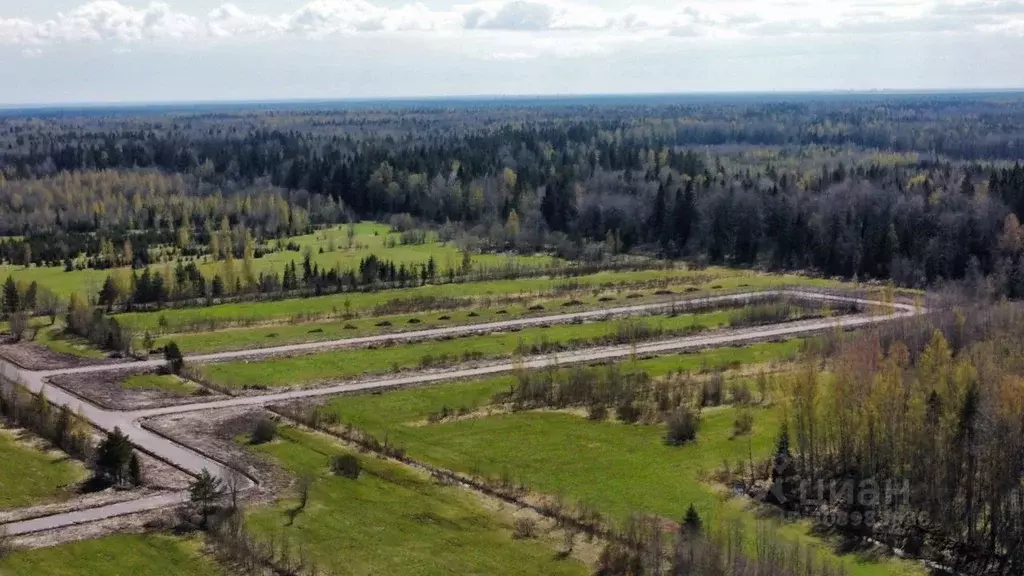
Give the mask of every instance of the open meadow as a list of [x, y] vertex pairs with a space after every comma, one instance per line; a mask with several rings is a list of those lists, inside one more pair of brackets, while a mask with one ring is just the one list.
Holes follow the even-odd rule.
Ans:
[[[251, 509], [246, 522], [257, 537], [286, 539], [294, 550], [302, 549], [320, 566], [330, 566], [332, 575], [387, 574], [441, 575], [445, 574], [586, 575], [586, 567], [574, 558], [558, 559], [556, 546], [543, 540], [513, 539], [513, 511], [487, 508], [476, 496], [458, 487], [441, 486], [422, 473], [344, 448], [329, 437], [292, 428], [281, 428], [279, 440], [252, 448], [296, 476], [310, 482], [308, 503], [296, 514], [297, 496], [281, 499], [275, 506]], [[357, 479], [331, 473], [331, 457], [355, 453], [363, 466]]]

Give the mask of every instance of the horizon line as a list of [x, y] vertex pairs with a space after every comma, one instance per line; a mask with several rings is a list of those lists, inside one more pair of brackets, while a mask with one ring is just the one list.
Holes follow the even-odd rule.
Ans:
[[783, 90], [717, 90], [681, 92], [629, 92], [486, 94], [398, 96], [279, 98], [167, 100], [121, 100], [68, 102], [12, 103], [0, 103], [0, 112], [22, 111], [74, 110], [160, 107], [300, 105], [328, 104], [421, 103], [512, 101], [635, 98], [739, 97], [746, 96], [758, 97], [803, 96], [970, 95], [1024, 94], [1024, 87], [993, 87], [989, 88], [891, 88], [857, 89]]

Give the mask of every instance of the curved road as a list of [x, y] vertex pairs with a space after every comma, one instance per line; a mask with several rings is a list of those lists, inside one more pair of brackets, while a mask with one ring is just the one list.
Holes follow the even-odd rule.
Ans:
[[[888, 304], [865, 299], [792, 290], [779, 290], [691, 300], [673, 303], [681, 309], [727, 301], [745, 302], [774, 294], [826, 301], [890, 308], [892, 312], [876, 315], [865, 314], [790, 322], [773, 325], [724, 331], [712, 334], [690, 336], [636, 345], [624, 345], [578, 350], [558, 356], [543, 356], [520, 362], [501, 362], [480, 366], [346, 383], [310, 389], [136, 411], [112, 411], [101, 408], [46, 382], [50, 376], [113, 370], [125, 367], [161, 366], [165, 361], [157, 360], [119, 365], [101, 365], [49, 371], [29, 371], [0, 362], [1, 375], [20, 383], [33, 392], [45, 395], [51, 403], [67, 406], [103, 430], [120, 427], [138, 448], [193, 474], [205, 469], [224, 479], [234, 472], [215, 460], [143, 428], [139, 421], [151, 417], [188, 412], [270, 404], [305, 398], [417, 385], [447, 380], [485, 376], [525, 368], [538, 368], [559, 364], [581, 363], [640, 355], [660, 354], [782, 337], [792, 337], [841, 327], [851, 328], [908, 317], [925, 311], [903, 303]], [[364, 346], [375, 342], [417, 340], [550, 323], [565, 323], [580, 319], [591, 319], [669, 309], [673, 302], [644, 305], [391, 334], [359, 338], [192, 356], [186, 359], [191, 363], [197, 363], [269, 356], [321, 349]], [[187, 500], [187, 493], [164, 494], [116, 504], [0, 525], [10, 535], [24, 534], [173, 506]]]

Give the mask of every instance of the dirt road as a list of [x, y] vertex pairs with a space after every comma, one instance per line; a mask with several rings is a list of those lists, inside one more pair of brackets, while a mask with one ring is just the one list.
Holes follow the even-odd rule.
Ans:
[[[632, 355], [654, 355], [776, 338], [799, 336], [843, 327], [854, 328], [916, 315], [925, 311], [906, 304], [890, 304], [857, 298], [793, 290], [767, 293], [842, 303], [854, 303], [867, 308], [884, 308], [892, 311], [882, 314], [862, 314], [800, 321], [691, 336], [636, 345], [623, 345], [580, 350], [556, 356], [537, 357], [518, 363], [504, 361], [487, 365], [345, 383], [309, 389], [144, 410], [120, 412], [103, 409], [46, 382], [50, 376], [111, 370], [118, 365], [91, 366], [43, 372], [25, 370], [0, 362], [0, 371], [6, 378], [19, 382], [35, 393], [42, 393], [53, 404], [66, 405], [103, 430], [120, 427], [138, 448], [191, 473], [205, 469], [225, 479], [230, 472], [221, 463], [141, 427], [140, 420], [163, 415], [246, 406], [257, 406], [299, 399], [408, 386], [497, 374], [521, 368], [539, 368], [556, 364], [562, 365], [628, 357]], [[186, 359], [190, 363], [214, 362], [242, 358], [256, 358], [328, 348], [342, 348], [386, 341], [420, 340], [481, 331], [505, 330], [519, 326], [566, 322], [615, 315], [642, 313], [670, 307], [671, 302], [505, 321], [341, 340], [192, 356]], [[175, 493], [146, 498], [124, 503], [7, 524], [0, 527], [13, 536], [177, 505], [187, 499], [186, 493]], [[765, 292], [732, 295], [699, 300], [705, 304], [727, 301], [743, 302], [765, 297]], [[132, 367], [160, 366], [163, 360], [130, 363]]]

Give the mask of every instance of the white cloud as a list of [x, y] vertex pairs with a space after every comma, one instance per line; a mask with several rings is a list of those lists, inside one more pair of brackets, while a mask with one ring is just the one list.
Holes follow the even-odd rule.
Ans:
[[[535, 40], [532, 35], [590, 34], [595, 38], [610, 39], [627, 35], [637, 38], [730, 38], [782, 36], [976, 32], [986, 34], [1021, 34], [1024, 17], [1024, 0], [904, 0], [892, 3], [875, 0], [686, 0], [671, 8], [637, 5], [614, 9], [598, 7], [579, 0], [488, 0], [435, 9], [418, 2], [394, 6], [367, 0], [313, 0], [293, 11], [279, 14], [251, 12], [227, 2], [203, 15], [190, 15], [159, 1], [137, 9], [115, 0], [92, 0], [67, 13], [59, 13], [47, 20], [0, 17], [0, 44], [27, 46], [83, 42], [129, 45], [147, 42], [223, 42], [241, 38], [253, 39], [292, 36], [320, 39], [338, 35], [411, 33], [452, 35], [525, 34], [527, 43]], [[531, 54], [537, 51], [514, 49], [500, 54], [510, 55]]]
[[121, 43], [131, 43], [156, 40], [179, 39], [193, 35], [196, 30], [196, 19], [186, 14], [174, 11], [169, 5], [162, 3], [153, 3], [144, 8], [138, 9], [127, 6], [113, 0], [97, 0], [83, 5], [66, 14], [58, 13], [55, 18], [37, 23], [21, 19], [5, 20], [0, 17], [0, 43], [31, 45], [65, 42], [98, 42], [111, 41]]
[[212, 36], [218, 38], [228, 38], [255, 34], [260, 36], [276, 28], [273, 21], [270, 17], [248, 14], [233, 4], [227, 3], [211, 11], [206, 17], [206, 31]]

